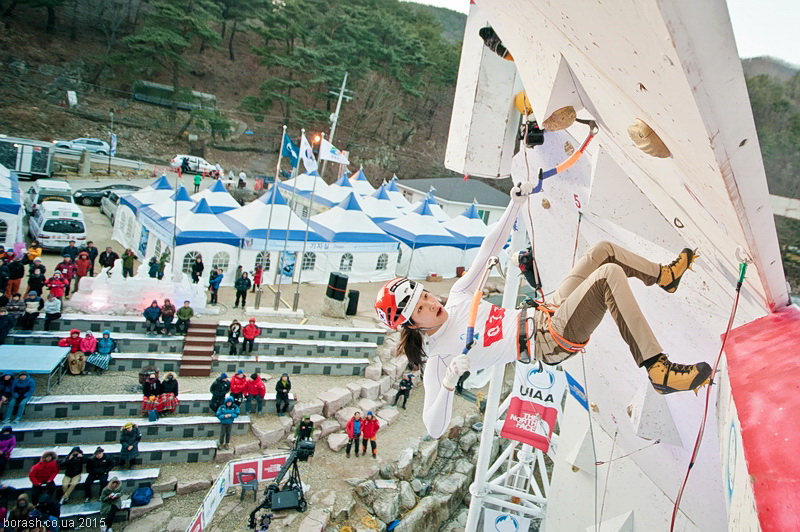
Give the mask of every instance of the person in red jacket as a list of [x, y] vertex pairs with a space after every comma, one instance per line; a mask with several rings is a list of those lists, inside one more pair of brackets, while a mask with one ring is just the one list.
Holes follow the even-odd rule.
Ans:
[[256, 318], [249, 318], [249, 324], [243, 328], [242, 333], [244, 339], [242, 351], [243, 355], [246, 352], [252, 353], [253, 349], [254, 343], [255, 338], [259, 336], [262, 330], [256, 325]]
[[85, 354], [81, 350], [80, 346], [81, 342], [80, 333], [79, 329], [71, 329], [69, 337], [59, 340], [58, 345], [62, 347], [69, 347], [70, 351], [67, 357], [68, 371], [74, 375], [80, 375], [84, 373], [86, 360]]
[[348, 438], [348, 442], [346, 448], [346, 454], [349, 459], [352, 446], [355, 445], [355, 456], [358, 457], [363, 424], [360, 412], [356, 411], [346, 425], [346, 431]]
[[53, 296], [61, 301], [63, 301], [65, 294], [66, 287], [68, 286], [68, 282], [64, 279], [59, 271], [56, 271], [53, 276], [44, 283], [48, 288]]
[[[245, 413], [250, 415], [251, 411], [260, 415], [262, 414], [263, 403], [266, 392], [265, 384], [258, 373], [253, 373], [247, 382], [246, 389], [246, 396]], [[255, 400], [256, 406], [251, 407], [251, 403]]]
[[55, 266], [55, 270], [61, 273], [62, 278], [66, 281], [65, 292], [65, 296], [68, 298], [70, 294], [70, 285], [73, 279], [75, 278], [77, 271], [76, 265], [69, 256], [64, 256], [62, 261]]
[[79, 253], [78, 257], [75, 262], [75, 279], [74, 288], [77, 292], [79, 282], [82, 277], [88, 276], [91, 269], [91, 263], [88, 252], [83, 251]]
[[45, 451], [39, 462], [35, 464], [29, 471], [28, 476], [32, 484], [32, 500], [35, 505], [40, 496], [46, 493], [52, 499], [55, 492], [55, 485], [54, 480], [59, 471], [59, 467], [56, 453], [52, 451]]
[[230, 387], [231, 396], [232, 396], [237, 407], [239, 407], [243, 401], [245, 392], [246, 392], [248, 383], [247, 378], [242, 369], [237, 371], [237, 372], [231, 380]]
[[368, 411], [366, 416], [362, 424], [362, 431], [363, 443], [362, 452], [366, 457], [368, 440], [371, 445], [372, 455], [374, 459], [377, 459], [377, 448], [376, 437], [381, 425], [378, 420], [371, 411]]

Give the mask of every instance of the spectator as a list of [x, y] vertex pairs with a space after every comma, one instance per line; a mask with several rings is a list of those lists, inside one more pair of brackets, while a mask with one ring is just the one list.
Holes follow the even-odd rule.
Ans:
[[108, 268], [110, 271], [114, 266], [115, 263], [120, 257], [109, 245], [104, 252], [100, 253], [98, 260], [99, 265], [104, 268]]
[[167, 261], [169, 260], [169, 253], [166, 249], [162, 254], [159, 260], [159, 263], [157, 276], [158, 280], [163, 279]]
[[351, 446], [355, 445], [355, 456], [359, 457], [359, 451], [361, 435], [361, 429], [362, 421], [360, 412], [356, 411], [346, 425], [346, 431], [348, 438], [348, 442], [346, 446], [346, 456], [350, 458]]
[[80, 279], [89, 275], [89, 273], [91, 266], [91, 262], [89, 259], [88, 253], [84, 251], [81, 251], [78, 256], [77, 260], [75, 261], [76, 273], [75, 277], [74, 290], [78, 292]]
[[276, 384], [275, 388], [276, 394], [276, 412], [279, 418], [284, 416], [289, 406], [289, 396], [292, 386], [288, 373], [283, 373], [280, 379]]
[[177, 380], [174, 372], [168, 372], [161, 384], [161, 393], [159, 397], [159, 402], [162, 406], [161, 411], [164, 413], [172, 413], [177, 409], [179, 402], [178, 398], [179, 390], [178, 380]]
[[67, 280], [63, 278], [61, 272], [55, 271], [53, 276], [45, 283], [49, 290], [51, 295], [52, 295], [60, 301], [62, 301], [65, 296], [68, 286]]
[[236, 286], [236, 282], [242, 277], [243, 269], [242, 265], [238, 265], [236, 270], [234, 274], [234, 286]]
[[77, 258], [78, 254], [80, 250], [76, 245], [76, 243], [73, 239], [68, 242], [68, 246], [62, 248], [61, 252], [61, 256], [64, 257], [69, 256], [73, 263]]
[[159, 266], [158, 262], [155, 256], [150, 259], [148, 266], [148, 276], [151, 278], [157, 278], [158, 274]]
[[10, 273], [6, 259], [0, 259], [0, 293], [5, 294], [8, 285]]
[[225, 398], [230, 390], [230, 383], [226, 373], [222, 373], [211, 385], [209, 390], [212, 395], [209, 406], [210, 410], [215, 414], [217, 410], [223, 403]]
[[[16, 438], [10, 425], [5, 425], [0, 432], [0, 475], [4, 474], [11, 454], [16, 445]], [[2, 526], [1, 521], [0, 526]]]
[[41, 529], [47, 532], [58, 532], [60, 512], [60, 504], [54, 502], [49, 494], [42, 494], [36, 507], [30, 514], [30, 518], [38, 521], [45, 526]]
[[237, 355], [237, 352], [239, 343], [239, 339], [241, 336], [242, 329], [241, 325], [235, 318], [231, 323], [228, 328], [228, 333], [229, 355]]
[[169, 299], [165, 299], [163, 304], [161, 308], [161, 319], [164, 326], [163, 333], [169, 336], [173, 334], [172, 332], [174, 317], [175, 319], [176, 309]]
[[40, 258], [43, 250], [39, 241], [34, 239], [26, 251], [27, 264], [36, 262], [34, 261]]
[[[9, 520], [18, 521], [24, 521], [28, 519], [30, 514], [34, 508], [30, 503], [29, 497], [26, 493], [22, 493], [18, 497], [15, 504], [8, 513]], [[18, 528], [17, 530], [24, 532], [30, 529], [26, 528]]]
[[46, 280], [43, 267], [33, 268], [28, 278], [26, 293], [33, 291], [41, 295], [44, 293], [44, 288]]
[[260, 286], [262, 282], [263, 273], [263, 269], [260, 263], [258, 266], [257, 264], [253, 273], [252, 286], [252, 292], [255, 292], [257, 287], [261, 287]]
[[87, 358], [86, 362], [95, 368], [95, 373], [101, 375], [103, 371], [107, 370], [112, 359], [111, 353], [118, 352], [117, 342], [111, 338], [111, 332], [108, 330], [103, 331], [102, 336], [97, 342], [96, 352]]
[[261, 332], [260, 328], [256, 324], [256, 318], [250, 318], [248, 325], [244, 327], [242, 333], [244, 337], [243, 349], [242, 351], [243, 355], [246, 352], [252, 353], [254, 345], [255, 338], [259, 336]]
[[315, 429], [313, 421], [311, 421], [309, 414], [306, 414], [300, 422], [297, 427], [295, 431], [295, 445], [298, 445], [300, 441], [305, 440], [311, 440], [313, 433]]
[[25, 268], [21, 260], [15, 259], [8, 264], [9, 278], [5, 291], [6, 297], [10, 297], [15, 293], [19, 293], [22, 279], [25, 275]]
[[46, 493], [52, 497], [55, 491], [55, 485], [54, 480], [59, 470], [56, 453], [52, 451], [45, 451], [42, 456], [39, 462], [35, 464], [29, 471], [28, 476], [32, 484], [31, 498], [34, 504], [39, 500], [40, 495]]
[[219, 288], [224, 277], [222, 269], [216, 270], [212, 269], [210, 278], [209, 279], [209, 288], [211, 296], [210, 304], [216, 305], [218, 301], [218, 294]]
[[198, 284], [204, 270], [204, 264], [202, 260], [202, 256], [198, 255], [195, 259], [195, 263], [192, 263], [191, 274], [193, 284]]
[[34, 327], [35, 322], [44, 306], [44, 302], [36, 291], [30, 291], [23, 302], [24, 306], [24, 313], [18, 324], [21, 329], [31, 331]]
[[147, 334], [157, 334], [160, 328], [158, 322], [161, 315], [161, 309], [156, 300], [153, 300], [150, 306], [143, 311], [143, 315], [146, 320], [147, 326]]
[[134, 276], [134, 261], [138, 258], [130, 248], [127, 248], [123, 254], [121, 258], [122, 264], [122, 269], [123, 277], [125, 278]]
[[247, 387], [247, 378], [243, 370], [238, 370], [232, 379], [230, 385], [230, 392], [237, 406], [241, 406]]
[[[263, 404], [266, 391], [265, 385], [258, 373], [253, 373], [249, 381], [247, 381], [246, 396], [245, 413], [249, 414], [252, 413], [262, 414]], [[251, 407], [251, 402], [255, 402], [256, 406]]]
[[94, 276], [95, 262], [98, 256], [99, 250], [94, 246], [93, 241], [88, 241], [85, 247], [82, 247], [81, 250], [87, 253], [90, 261], [89, 275], [93, 277]]
[[246, 305], [247, 290], [251, 287], [252, 284], [247, 272], [242, 272], [241, 277], [235, 281], [236, 296], [234, 308], [238, 308], [239, 303], [241, 297], [241, 308], [244, 309]]
[[370, 410], [368, 411], [363, 423], [362, 430], [363, 441], [362, 452], [366, 457], [367, 451], [367, 444], [370, 443], [373, 458], [377, 460], [377, 448], [376, 437], [380, 427], [380, 423]]
[[139, 453], [138, 445], [141, 439], [141, 433], [137, 426], [132, 423], [128, 422], [123, 427], [121, 431], [120, 444], [121, 446], [119, 456], [121, 466], [125, 467], [126, 463], [129, 470], [134, 469], [135, 463]]
[[142, 410], [143, 414], [146, 414], [152, 410], [160, 411], [158, 399], [162, 392], [162, 386], [160, 380], [157, 378], [156, 373], [150, 373], [145, 380], [142, 386], [143, 390]]
[[4, 344], [10, 331], [14, 327], [15, 321], [10, 315], [9, 317], [6, 307], [0, 307], [0, 345]]
[[67, 363], [69, 372], [74, 375], [81, 375], [84, 373], [86, 361], [86, 357], [81, 350], [81, 344], [80, 331], [77, 329], [71, 329], [69, 337], [59, 340], [58, 345], [62, 347], [69, 347], [70, 350], [67, 356]]
[[186, 300], [188, 301], [184, 301], [183, 306], [177, 310], [176, 315], [177, 316], [176, 331], [179, 334], [186, 334], [190, 324], [191, 318], [195, 317], [194, 316], [194, 312], [190, 305], [190, 301]]
[[233, 423], [235, 419], [239, 416], [240, 410], [232, 397], [227, 397], [222, 405], [216, 410], [216, 417], [220, 420], [221, 428], [219, 443], [219, 448], [229, 450], [229, 446]]
[[238, 176], [238, 188], [245, 188], [246, 184], [246, 180], [247, 176], [245, 172], [241, 170]]
[[184, 173], [188, 173], [190, 170], [188, 157], [183, 157], [182, 160], [180, 167], [181, 174]]
[[101, 532], [113, 532], [112, 527], [117, 512], [120, 508], [122, 495], [121, 486], [119, 479], [115, 475], [102, 490], [99, 499], [101, 503], [100, 512]]
[[406, 410], [406, 405], [410, 392], [413, 387], [413, 374], [408, 374], [405, 378], [401, 379], [399, 385], [399, 389], [394, 399], [392, 406], [396, 406], [399, 398], [402, 396], [403, 398], [403, 403], [402, 408]]
[[87, 459], [86, 466], [87, 477], [84, 483], [85, 503], [90, 501], [92, 494], [92, 486], [95, 481], [99, 482], [101, 491], [105, 488], [108, 481], [108, 474], [113, 469], [114, 463], [112, 459], [105, 456], [103, 447], [97, 447], [93, 455]]
[[9, 372], [5, 372], [0, 379], [0, 409], [5, 404], [11, 399], [13, 386], [14, 382], [13, 374]]
[[60, 318], [61, 314], [62, 304], [61, 300], [56, 298], [52, 291], [48, 296], [48, 300], [44, 302], [43, 307], [45, 314], [44, 330], [49, 332], [52, 322]]
[[72, 259], [68, 256], [64, 256], [62, 261], [56, 265], [55, 270], [56, 271], [61, 273], [61, 278], [65, 281], [64, 288], [64, 296], [69, 298], [70, 292], [70, 285], [76, 274], [77, 269]]
[[77, 446], [72, 448], [68, 455], [64, 459], [61, 464], [64, 471], [64, 475], [62, 485], [63, 495], [61, 500], [61, 504], [67, 504], [72, 493], [79, 483], [85, 465], [87, 460], [80, 447]]
[[41, 259], [37, 258], [30, 264], [29, 268], [29, 272], [32, 273], [37, 268], [41, 269], [41, 273], [44, 274], [46, 273], [46, 266], [42, 263]]
[[[80, 343], [80, 349], [86, 356], [88, 362], [88, 357], [93, 354], [97, 351], [97, 338], [93, 336], [93, 331], [86, 331], [85, 336]], [[88, 371], [85, 371], [83, 373], [87, 375]]]
[[201, 183], [202, 183], [202, 178], [200, 174], [196, 174], [193, 179], [194, 189], [194, 193], [195, 193], [199, 192], [199, 188]]
[[7, 302], [6, 308], [10, 317], [14, 320], [15, 326], [19, 320], [25, 312], [26, 306], [24, 302], [22, 301], [20, 293], [14, 293], [11, 297], [11, 301]]

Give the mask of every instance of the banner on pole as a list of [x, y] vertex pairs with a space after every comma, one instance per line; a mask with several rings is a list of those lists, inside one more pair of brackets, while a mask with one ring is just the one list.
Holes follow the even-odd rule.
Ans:
[[113, 157], [114, 156], [116, 155], [117, 145], [117, 135], [112, 133], [110, 136], [110, 148], [109, 155]]
[[318, 168], [318, 165], [313, 153], [313, 149], [305, 135], [302, 134], [300, 148], [300, 158], [302, 161], [307, 173], [315, 172]]
[[483, 532], [526, 532], [530, 529], [531, 523], [531, 518], [514, 515], [508, 512], [499, 511], [492, 509], [484, 508], [484, 521]]
[[571, 395], [582, 405], [584, 409], [589, 410], [589, 405], [585, 390], [577, 380], [572, 377], [569, 373], [565, 371], [565, 373], [570, 392]]
[[289, 158], [291, 168], [297, 168], [299, 161], [298, 149], [287, 135], [283, 135], [283, 144], [281, 152], [282, 156]]
[[187, 532], [203, 532], [204, 529], [203, 524], [203, 511], [201, 507], [198, 511], [193, 519]]
[[319, 159], [328, 160], [332, 162], [349, 165], [349, 161], [344, 153], [338, 149], [325, 139], [322, 139], [321, 142]]
[[535, 361], [531, 364], [516, 363], [514, 384], [511, 401], [501, 433], [501, 437], [508, 438], [547, 452], [554, 427], [561, 410], [561, 404], [566, 388], [566, 379], [563, 371], [553, 371]]

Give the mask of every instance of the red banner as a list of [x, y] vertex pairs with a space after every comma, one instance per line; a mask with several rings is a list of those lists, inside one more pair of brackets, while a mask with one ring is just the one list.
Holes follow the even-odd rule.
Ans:
[[535, 361], [531, 364], [517, 363], [511, 401], [501, 433], [501, 437], [508, 438], [547, 452], [549, 448], [549, 444], [560, 410], [561, 403], [566, 387], [566, 380], [562, 371], [551, 371]]

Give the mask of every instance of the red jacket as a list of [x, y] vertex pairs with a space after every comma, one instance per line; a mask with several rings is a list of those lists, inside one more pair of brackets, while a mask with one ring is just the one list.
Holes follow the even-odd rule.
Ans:
[[58, 346], [66, 347], [70, 347], [70, 353], [75, 353], [81, 351], [80, 347], [81, 341], [80, 337], [73, 338], [71, 337], [63, 338], [58, 342]]
[[[346, 423], [346, 432], [349, 438], [354, 438], [354, 426], [355, 418], [353, 417]], [[360, 418], [359, 420], [361, 424], [360, 427], [360, 435], [363, 434], [364, 424], [364, 418]]]
[[380, 427], [380, 424], [376, 417], [371, 420], [366, 418], [362, 418], [362, 426], [361, 430], [363, 438], [368, 440], [375, 438]]
[[56, 264], [55, 271], [61, 272], [62, 278], [70, 280], [75, 276], [77, 269], [75, 264], [71, 262], [69, 264], [63, 262]]
[[91, 262], [87, 257], [86, 259], [78, 258], [75, 263], [76, 271], [77, 275], [83, 277], [88, 275], [88, 271], [91, 266]]
[[250, 340], [255, 339], [261, 332], [259, 327], [252, 323], [250, 323], [242, 329], [242, 333], [244, 338]]
[[230, 393], [235, 394], [244, 393], [247, 388], [248, 384], [247, 378], [242, 374], [237, 374], [231, 379], [230, 386]]
[[64, 297], [65, 292], [65, 288], [69, 282], [61, 278], [57, 279], [54, 277], [45, 282], [46, 286], [49, 288], [50, 292], [54, 297], [59, 298]]
[[263, 398], [265, 396], [266, 390], [263, 380], [260, 377], [254, 380], [248, 380], [246, 387], [246, 394], [249, 396], [259, 396]]
[[59, 466], [57, 461], [54, 459], [48, 462], [41, 461], [35, 464], [29, 471], [28, 477], [34, 486], [45, 484], [54, 480], [59, 471]]

